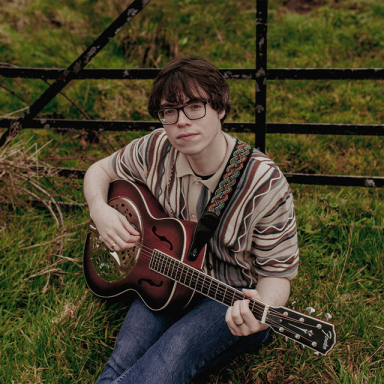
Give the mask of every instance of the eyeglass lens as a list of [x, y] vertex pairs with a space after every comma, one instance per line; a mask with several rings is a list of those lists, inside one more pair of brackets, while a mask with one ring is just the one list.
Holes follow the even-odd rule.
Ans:
[[166, 124], [173, 124], [177, 122], [179, 114], [179, 109], [183, 110], [187, 117], [192, 120], [199, 119], [205, 116], [205, 103], [201, 102], [195, 102], [179, 108], [167, 108], [159, 111], [158, 114], [161, 121]]

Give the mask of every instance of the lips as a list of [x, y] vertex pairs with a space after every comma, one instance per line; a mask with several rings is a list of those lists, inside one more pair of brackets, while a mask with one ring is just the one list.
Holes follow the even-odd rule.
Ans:
[[186, 140], [191, 138], [197, 136], [197, 133], [184, 133], [179, 135], [178, 134], [177, 139]]

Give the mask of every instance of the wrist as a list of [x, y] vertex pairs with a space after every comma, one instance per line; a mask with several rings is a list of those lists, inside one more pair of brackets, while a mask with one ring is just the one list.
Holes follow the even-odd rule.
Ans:
[[98, 214], [103, 208], [108, 207], [109, 207], [107, 203], [102, 199], [101, 198], [99, 199], [95, 199], [92, 203], [88, 203], [88, 204], [90, 216], [94, 221], [94, 218], [98, 216]]

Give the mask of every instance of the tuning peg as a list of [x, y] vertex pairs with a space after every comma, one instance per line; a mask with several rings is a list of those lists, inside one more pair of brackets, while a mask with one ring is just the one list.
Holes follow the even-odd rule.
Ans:
[[292, 308], [295, 309], [296, 300], [295, 302], [294, 300], [291, 304]]
[[329, 313], [327, 313], [326, 312], [325, 317], [328, 322], [332, 317], [333, 316]]
[[301, 348], [304, 349], [305, 349], [305, 345], [301, 344]]
[[313, 353], [317, 356], [319, 356], [321, 354], [317, 351], [316, 351]]
[[288, 337], [286, 336], [284, 336], [284, 341], [287, 342], [288, 342]]
[[312, 307], [307, 307], [306, 310], [309, 314], [310, 315], [315, 312], [315, 309]]

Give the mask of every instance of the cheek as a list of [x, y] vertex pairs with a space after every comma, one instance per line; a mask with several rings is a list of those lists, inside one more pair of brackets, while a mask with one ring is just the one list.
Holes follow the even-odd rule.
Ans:
[[176, 145], [176, 137], [178, 133], [178, 129], [174, 127], [170, 126], [164, 126], [164, 129], [170, 143], [174, 146]]

